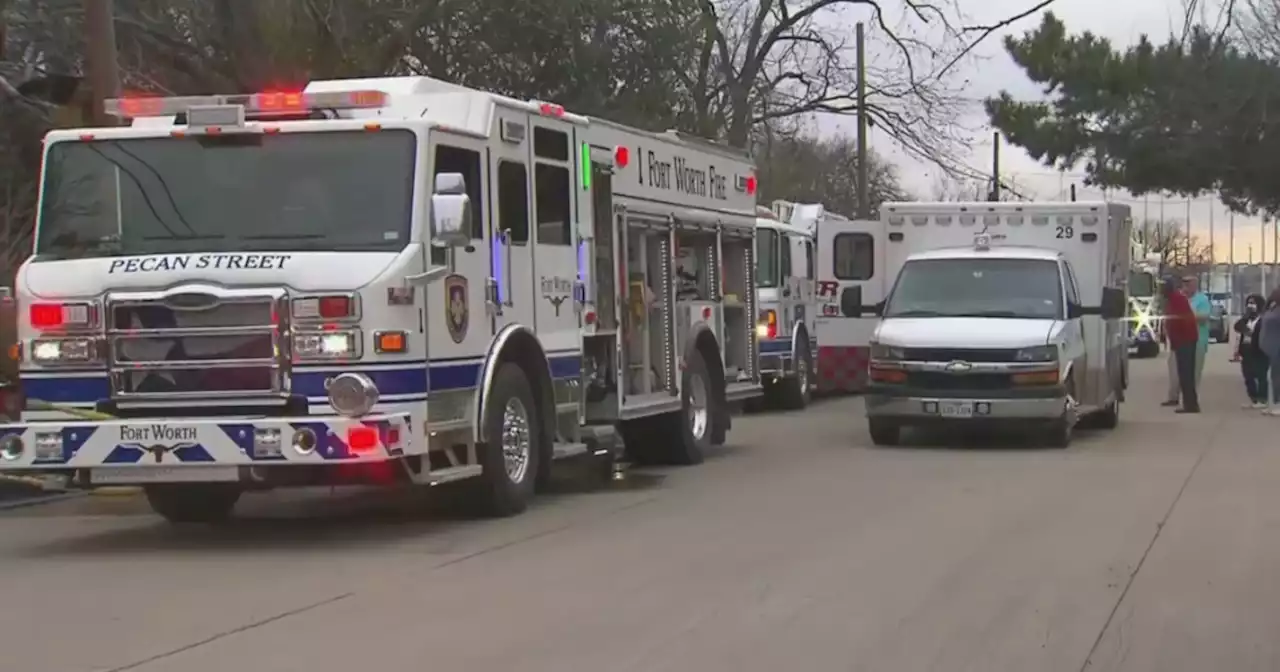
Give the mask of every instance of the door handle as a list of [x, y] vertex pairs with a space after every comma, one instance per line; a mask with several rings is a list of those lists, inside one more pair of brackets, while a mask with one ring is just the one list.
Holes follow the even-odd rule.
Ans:
[[504, 248], [505, 260], [504, 264], [506, 288], [504, 305], [508, 307], [514, 306], [512, 295], [513, 290], [512, 269], [512, 255], [511, 250], [512, 244], [511, 237], [512, 229], [505, 229], [502, 233], [502, 240]]

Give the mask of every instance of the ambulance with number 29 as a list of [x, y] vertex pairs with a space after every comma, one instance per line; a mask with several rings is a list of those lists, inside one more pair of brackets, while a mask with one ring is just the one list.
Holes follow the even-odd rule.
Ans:
[[623, 445], [635, 460], [695, 464], [710, 445], [724, 442], [733, 406], [759, 394], [753, 276], [756, 177], [745, 154], [675, 133], [650, 133], [567, 112], [556, 104], [512, 99], [421, 76], [312, 82], [301, 92], [108, 100], [108, 110], [133, 123], [125, 127], [54, 130], [46, 138], [34, 252], [15, 277], [21, 385], [26, 399], [21, 422], [0, 425], [0, 472], [63, 475], [77, 486], [142, 485], [154, 511], [174, 522], [208, 522], [227, 517], [245, 491], [284, 486], [468, 481], [490, 515], [518, 514], [559, 458], [581, 457], [611, 468]]

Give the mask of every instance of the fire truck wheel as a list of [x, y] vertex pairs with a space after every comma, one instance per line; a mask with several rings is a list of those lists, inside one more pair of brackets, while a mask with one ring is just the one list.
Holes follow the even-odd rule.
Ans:
[[233, 484], [211, 483], [184, 483], [180, 484], [161, 484], [151, 485], [144, 488], [145, 495], [153, 511], [171, 523], [216, 523], [225, 521], [229, 518], [241, 494], [240, 488]]
[[712, 446], [713, 425], [719, 413], [718, 396], [713, 388], [707, 365], [698, 351], [692, 351], [685, 358], [681, 395], [682, 409], [673, 415], [670, 427], [671, 438], [668, 442], [671, 463], [679, 465], [699, 464], [704, 460], [706, 451]]
[[807, 407], [810, 400], [810, 384], [812, 380], [813, 367], [807, 343], [801, 342], [797, 351], [797, 366], [795, 375], [783, 380], [781, 384], [781, 404], [784, 409], [793, 410], [802, 410]]
[[483, 471], [477, 480], [479, 504], [485, 514], [497, 517], [514, 515], [524, 511], [533, 494], [541, 453], [542, 427], [530, 384], [522, 369], [513, 363], [503, 363], [495, 375], [490, 392], [485, 401], [485, 425], [488, 441], [479, 447], [478, 454]]

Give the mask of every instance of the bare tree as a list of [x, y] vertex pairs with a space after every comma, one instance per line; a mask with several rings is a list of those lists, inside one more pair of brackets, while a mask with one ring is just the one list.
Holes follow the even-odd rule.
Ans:
[[1017, 14], [990, 25], [966, 26], [956, 0], [943, 0], [937, 4], [918, 0], [899, 0], [897, 15], [888, 14], [876, 0], [702, 0], [704, 40], [686, 84], [697, 94], [696, 131], [719, 130], [730, 144], [746, 146], [754, 126], [767, 121], [812, 113], [848, 114], [857, 112], [855, 89], [857, 84], [852, 27], [856, 11], [869, 14], [867, 82], [869, 120], [911, 156], [937, 164], [950, 173], [972, 175], [959, 158], [970, 142], [970, 130], [958, 122], [969, 107], [957, 66], [967, 59], [976, 45], [1004, 27], [1047, 6], [1053, 0], [1044, 0]]
[[[986, 201], [990, 199], [993, 185], [990, 178], [960, 176], [943, 173], [935, 177], [931, 191], [932, 200], [953, 202], [960, 201]], [[1003, 202], [1028, 200], [1019, 184], [1012, 178], [1002, 178], [998, 200]]]
[[[858, 211], [857, 148], [855, 139], [845, 135], [824, 138], [802, 130], [797, 132], [784, 132], [765, 138], [757, 145], [756, 156], [760, 179], [760, 202], [765, 203], [778, 199], [822, 204], [830, 210], [851, 216]], [[895, 167], [882, 159], [875, 152], [869, 152], [869, 192], [873, 208], [886, 201], [909, 200], [909, 196], [900, 184]]]
[[1134, 228], [1143, 233], [1145, 247], [1150, 254], [1158, 254], [1162, 268], [1166, 268], [1176, 272], [1200, 272], [1208, 270], [1212, 256], [1209, 244], [1194, 235], [1188, 236], [1186, 223], [1180, 220], [1166, 220], [1162, 223], [1158, 220], [1148, 220]]

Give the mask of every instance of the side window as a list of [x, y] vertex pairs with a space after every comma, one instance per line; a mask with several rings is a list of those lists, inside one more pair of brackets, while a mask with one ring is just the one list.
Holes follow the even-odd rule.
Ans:
[[570, 215], [571, 199], [570, 170], [566, 167], [537, 162], [535, 166], [537, 244], [567, 245], [571, 244], [571, 219]]
[[811, 280], [816, 278], [815, 258], [813, 241], [809, 240], [804, 240], [804, 251], [806, 263], [806, 278]]
[[460, 173], [465, 177], [467, 192], [471, 201], [473, 214], [471, 238], [483, 240], [484, 236], [484, 206], [482, 190], [483, 173], [480, 152], [441, 144], [436, 146], [434, 175], [445, 173]]
[[527, 244], [529, 237], [529, 218], [527, 172], [525, 164], [509, 161], [501, 161], [498, 166], [498, 229], [511, 232], [511, 242], [517, 244]]
[[868, 233], [840, 233], [833, 240], [833, 272], [836, 279], [853, 281], [868, 280], [874, 276], [874, 238]]
[[1066, 284], [1065, 291], [1067, 299], [1070, 303], [1080, 304], [1078, 290], [1072, 266], [1069, 262], [1063, 262], [1063, 267], [1065, 271]]
[[534, 125], [533, 134], [534, 155], [538, 160], [535, 164], [534, 178], [535, 186], [535, 216], [537, 227], [536, 244], [571, 245], [572, 197], [569, 138], [567, 133]]
[[781, 236], [782, 243], [781, 247], [780, 272], [780, 277], [785, 281], [792, 276], [792, 263], [794, 251], [794, 246], [793, 237], [786, 235]]

